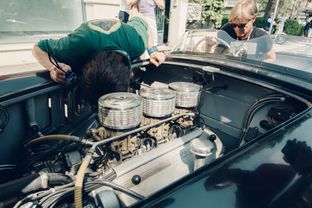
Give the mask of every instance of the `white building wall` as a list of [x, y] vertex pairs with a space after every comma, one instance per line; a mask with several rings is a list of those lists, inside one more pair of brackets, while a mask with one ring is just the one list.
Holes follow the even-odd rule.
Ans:
[[186, 29], [186, 17], [187, 12], [188, 0], [171, 0], [171, 4], [169, 20], [169, 26], [168, 41], [168, 45], [170, 46], [174, 46], [182, 36], [184, 33]]

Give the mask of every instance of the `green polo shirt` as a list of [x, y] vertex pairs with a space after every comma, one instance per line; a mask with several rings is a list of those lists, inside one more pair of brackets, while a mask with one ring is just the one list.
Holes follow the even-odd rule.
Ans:
[[52, 55], [58, 61], [70, 65], [74, 71], [79, 71], [91, 57], [93, 57], [97, 52], [105, 50], [125, 50], [129, 55], [131, 60], [138, 58], [143, 53], [147, 47], [147, 39], [148, 35], [147, 30], [148, 27], [145, 21], [139, 17], [133, 17], [127, 23], [123, 23], [119, 20], [114, 19], [94, 20], [84, 23], [81, 26], [64, 38], [44, 40], [39, 41], [38, 46], [44, 51]]

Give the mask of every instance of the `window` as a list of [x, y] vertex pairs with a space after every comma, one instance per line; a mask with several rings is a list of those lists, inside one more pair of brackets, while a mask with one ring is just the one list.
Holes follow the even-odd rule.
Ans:
[[8, 0], [0, 0], [0, 43], [33, 42], [43, 37], [52, 36], [56, 34], [68, 33], [79, 26], [83, 21], [83, 4], [82, 0]]

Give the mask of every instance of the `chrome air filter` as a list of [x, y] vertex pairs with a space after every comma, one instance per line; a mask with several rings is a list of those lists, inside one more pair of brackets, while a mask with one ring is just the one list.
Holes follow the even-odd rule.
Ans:
[[105, 127], [118, 130], [122, 130], [131, 128], [135, 127], [139, 125], [141, 121], [143, 113], [142, 112], [142, 98], [136, 94], [125, 92], [118, 92], [116, 93], [111, 93], [103, 96], [99, 98], [98, 103], [98, 114], [100, 123]]
[[185, 82], [173, 82], [169, 84], [169, 88], [175, 91], [176, 91], [176, 105], [177, 107], [188, 108], [196, 107], [198, 104], [201, 87], [202, 86], [193, 83]]
[[147, 116], [159, 118], [163, 117], [168, 116], [174, 112], [175, 108], [175, 92], [169, 89], [165, 88], [142, 88], [139, 93], [143, 99], [143, 114]]

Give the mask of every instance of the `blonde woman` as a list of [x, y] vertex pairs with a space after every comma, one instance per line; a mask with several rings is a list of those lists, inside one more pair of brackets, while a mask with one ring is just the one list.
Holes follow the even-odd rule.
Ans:
[[[233, 39], [242, 41], [246, 41], [257, 38], [268, 34], [266, 32], [258, 28], [254, 27], [253, 23], [254, 24], [258, 10], [255, 0], [238, 0], [235, 5], [231, 11], [229, 17], [229, 22], [220, 29], [228, 33]], [[276, 57], [273, 47], [272, 41], [269, 37], [262, 40], [266, 42], [261, 43], [262, 47], [256, 50], [262, 50], [263, 53], [265, 53], [264, 58], [265, 62], [275, 63]]]

